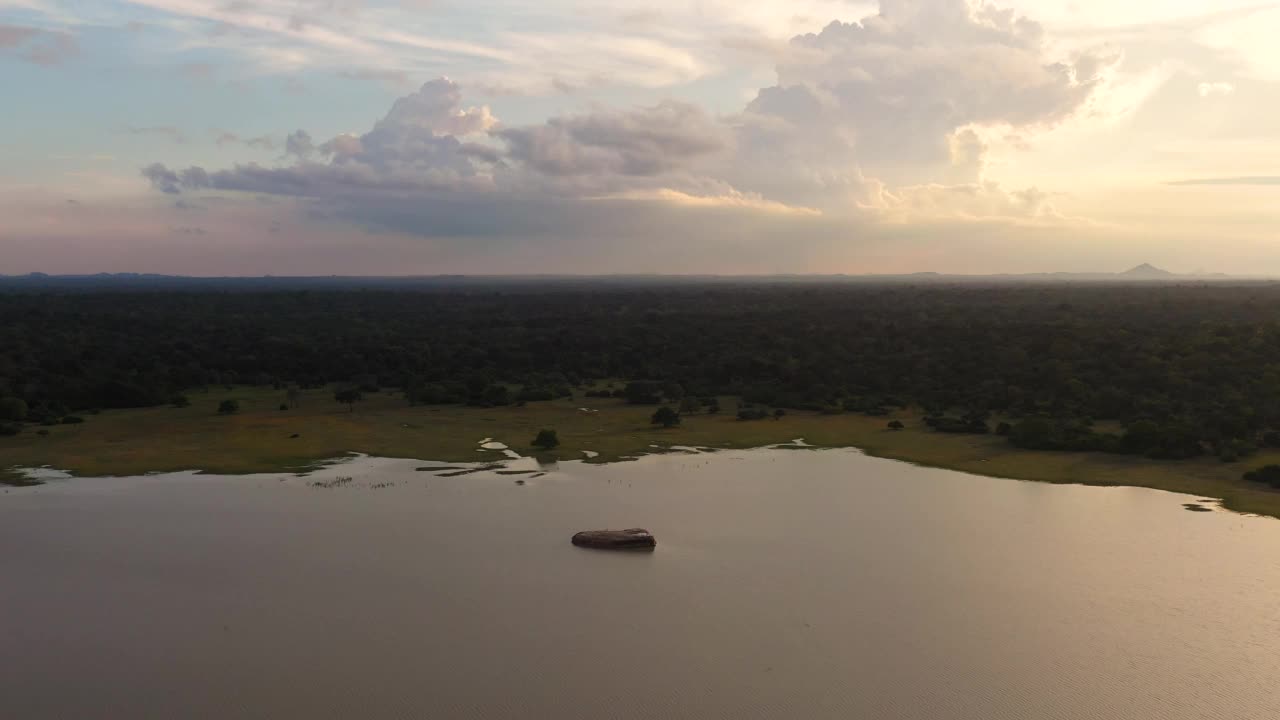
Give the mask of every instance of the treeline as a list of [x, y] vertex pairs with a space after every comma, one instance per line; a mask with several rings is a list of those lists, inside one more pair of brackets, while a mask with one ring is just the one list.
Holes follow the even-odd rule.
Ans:
[[[939, 432], [1002, 432], [1026, 448], [1127, 452], [1174, 458], [1213, 452], [1228, 460], [1280, 439], [1280, 287], [1269, 285], [1106, 286], [774, 285], [689, 285], [622, 287], [582, 283], [567, 288], [505, 286], [447, 291], [366, 291], [19, 293], [0, 295], [0, 399], [0, 420], [47, 421], [95, 409], [163, 405], [190, 388], [231, 384], [314, 386], [332, 383], [403, 390], [410, 402], [497, 404], [563, 397], [602, 378], [653, 383], [659, 390], [678, 384], [682, 397], [740, 396], [754, 407], [881, 414], [908, 403], [924, 407]], [[1120, 432], [1095, 432], [1096, 422], [1121, 422]]]

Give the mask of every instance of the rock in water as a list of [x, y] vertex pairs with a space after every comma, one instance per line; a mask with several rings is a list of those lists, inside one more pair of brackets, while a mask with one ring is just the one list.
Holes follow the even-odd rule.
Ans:
[[572, 543], [577, 546], [590, 548], [624, 550], [628, 549], [641, 550], [653, 550], [656, 546], [656, 540], [650, 532], [641, 528], [632, 528], [623, 530], [594, 530], [578, 532], [572, 538]]

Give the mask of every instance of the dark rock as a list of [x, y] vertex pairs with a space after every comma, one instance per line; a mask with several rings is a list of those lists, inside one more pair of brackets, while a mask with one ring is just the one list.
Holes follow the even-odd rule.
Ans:
[[643, 550], [653, 550], [656, 546], [656, 540], [653, 535], [643, 528], [632, 528], [623, 530], [595, 530], [578, 532], [572, 538], [572, 543], [576, 546], [600, 549], [624, 550], [628, 549]]

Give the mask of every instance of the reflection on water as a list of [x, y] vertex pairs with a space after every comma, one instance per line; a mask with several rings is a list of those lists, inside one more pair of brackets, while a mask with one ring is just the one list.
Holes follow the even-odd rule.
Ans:
[[[545, 718], [1108, 718], [1280, 718], [1280, 612], [1280, 521], [1182, 508], [1198, 499], [1141, 489], [1065, 487], [983, 478], [864, 457], [853, 451], [688, 451], [611, 465], [564, 462], [552, 471], [528, 457], [449, 478], [462, 466], [358, 457], [301, 477], [289, 474], [229, 478], [188, 474], [62, 481], [0, 495], [0, 717]], [[568, 539], [578, 529], [637, 526], [652, 530], [660, 543], [653, 554], [618, 554], [574, 548]]]

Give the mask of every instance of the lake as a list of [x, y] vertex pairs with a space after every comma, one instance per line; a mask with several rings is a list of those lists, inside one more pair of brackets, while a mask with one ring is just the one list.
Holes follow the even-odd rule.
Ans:
[[[359, 457], [303, 477], [290, 474], [225, 477], [192, 474], [69, 480], [0, 492], [0, 718], [557, 718], [1177, 719], [1280, 718], [1280, 522], [1223, 512], [1187, 512], [1197, 499], [1145, 489], [1060, 486], [986, 478], [867, 457], [853, 450], [764, 449], [664, 454], [603, 466], [568, 461], [545, 467], [489, 449], [476, 455], [529, 473], [414, 471], [444, 463]], [[568, 539], [577, 529], [648, 527], [659, 539], [653, 553], [613, 553], [572, 547]]]

